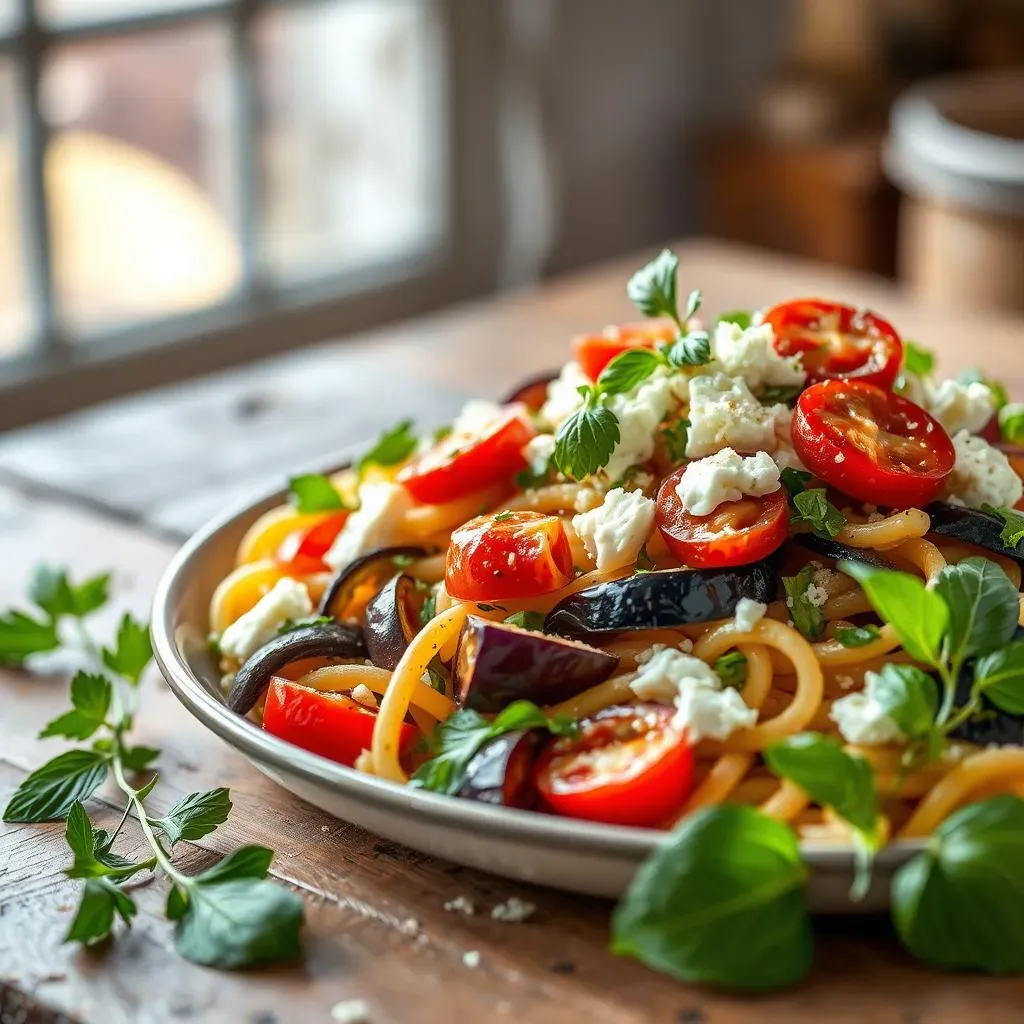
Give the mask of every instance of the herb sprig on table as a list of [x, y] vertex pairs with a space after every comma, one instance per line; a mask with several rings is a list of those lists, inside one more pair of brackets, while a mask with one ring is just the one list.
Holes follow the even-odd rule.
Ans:
[[[66, 821], [66, 837], [73, 859], [65, 874], [84, 883], [81, 898], [65, 940], [91, 945], [110, 937], [118, 918], [129, 928], [138, 910], [126, 883], [143, 871], [159, 871], [171, 882], [165, 916], [175, 923], [175, 946], [181, 955], [197, 963], [220, 968], [237, 968], [297, 956], [303, 912], [299, 896], [265, 878], [274, 853], [260, 846], [243, 846], [199, 875], [185, 875], [173, 862], [177, 842], [199, 840], [227, 820], [232, 805], [228, 790], [219, 788], [182, 797], [162, 816], [151, 816], [145, 803], [159, 780], [152, 766], [161, 751], [131, 742], [130, 735], [138, 709], [140, 680], [152, 657], [148, 626], [125, 613], [112, 648], [96, 644], [83, 621], [108, 602], [109, 577], [104, 574], [75, 586], [64, 570], [40, 566], [33, 575], [28, 596], [35, 608], [30, 611], [11, 610], [0, 617], [0, 663], [19, 666], [30, 656], [65, 648], [85, 665], [70, 681], [71, 708], [44, 727], [39, 738], [59, 737], [87, 744], [65, 751], [31, 773], [13, 794], [2, 815], [6, 822]], [[112, 775], [125, 803], [118, 825], [110, 832], [93, 825], [83, 804]], [[116, 841], [131, 821], [141, 832], [151, 855], [131, 861], [114, 850]]]

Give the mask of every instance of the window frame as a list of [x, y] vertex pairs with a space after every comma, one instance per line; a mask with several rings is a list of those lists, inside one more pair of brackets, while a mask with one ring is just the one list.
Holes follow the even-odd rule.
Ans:
[[[319, 5], [347, 0], [207, 0], [201, 5], [49, 25], [38, 19], [35, 0], [20, 0], [20, 21], [0, 36], [0, 54], [11, 58], [15, 67], [22, 252], [35, 328], [26, 348], [0, 361], [0, 430], [30, 423], [120, 395], [206, 373], [423, 312], [493, 287], [498, 272], [500, 187], [497, 103], [498, 77], [492, 73], [501, 55], [501, 5], [469, 0], [428, 0], [438, 13], [441, 93], [436, 102], [442, 123], [442, 233], [437, 244], [420, 253], [314, 279], [273, 281], [260, 264], [260, 176], [256, 157], [259, 129], [255, 85], [256, 58], [253, 29], [257, 16], [267, 9]], [[66, 43], [129, 36], [203, 24], [225, 25], [230, 37], [230, 71], [235, 104], [232, 168], [238, 200], [238, 231], [244, 271], [238, 292], [220, 303], [195, 312], [138, 322], [72, 342], [60, 322], [52, 276], [52, 238], [42, 170], [49, 133], [40, 110], [40, 74], [50, 52]]]

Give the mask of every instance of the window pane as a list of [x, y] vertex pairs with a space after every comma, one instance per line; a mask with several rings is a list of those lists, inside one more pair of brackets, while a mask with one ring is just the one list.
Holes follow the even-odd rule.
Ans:
[[[95, 18], [111, 19], [120, 16], [134, 15], [140, 13], [159, 12], [174, 8], [178, 9], [202, 6], [207, 0], [36, 0], [37, 9], [41, 18], [49, 22], [75, 22]], [[1, 4], [7, 0], [0, 0]]]
[[21, 242], [21, 213], [18, 180], [18, 153], [16, 140], [14, 99], [15, 79], [13, 68], [9, 61], [0, 61], [0, 358], [11, 354], [25, 345], [31, 324], [31, 317], [27, 300], [27, 279], [24, 269]]
[[284, 277], [357, 267], [418, 252], [437, 241], [444, 224], [440, 159], [444, 146], [439, 85], [442, 73], [435, 6], [422, 0], [343, 0], [314, 7], [270, 10], [259, 20], [257, 32], [262, 132], [260, 141], [263, 181], [263, 255], [272, 272]]
[[75, 332], [201, 308], [229, 296], [240, 279], [240, 255], [232, 226], [233, 199], [231, 161], [232, 117], [226, 34], [219, 26], [205, 25], [63, 47], [47, 62], [42, 83], [43, 114], [55, 131], [47, 155], [47, 186], [54, 236], [55, 285], [60, 316]]

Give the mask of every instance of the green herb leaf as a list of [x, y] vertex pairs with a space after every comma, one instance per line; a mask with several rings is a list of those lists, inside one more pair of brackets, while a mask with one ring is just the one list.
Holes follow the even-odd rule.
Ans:
[[121, 752], [121, 761], [126, 770], [133, 772], [141, 772], [147, 770], [155, 759], [160, 755], [161, 751], [157, 748], [153, 748], [142, 745], [123, 748]]
[[1024, 801], [1010, 795], [1001, 795], [962, 808], [942, 823], [928, 841], [925, 850], [895, 872], [892, 887], [892, 916], [902, 943], [922, 962], [944, 969], [972, 969], [994, 974], [1018, 974], [1024, 972], [1024, 875], [1019, 868], [1024, 859]]
[[903, 343], [904, 351], [903, 369], [907, 372], [920, 376], [928, 376], [933, 372], [936, 360], [933, 352], [905, 339]]
[[373, 464], [386, 467], [396, 465], [404, 461], [417, 449], [418, 441], [412, 430], [412, 421], [407, 419], [402, 421], [392, 428], [384, 432], [373, 447], [356, 462], [357, 475], [361, 480], [366, 469]]
[[180, 840], [195, 841], [212, 832], [228, 818], [232, 806], [228, 789], [220, 787], [206, 792], [191, 793], [177, 801], [163, 818], [151, 820], [151, 824], [160, 828], [172, 846]]
[[76, 801], [68, 812], [65, 836], [74, 857], [73, 863], [64, 873], [71, 878], [85, 878], [110, 877], [123, 880], [153, 866], [154, 861], [132, 862], [109, 851], [109, 838], [104, 830], [94, 828], [81, 802]]
[[792, 386], [773, 386], [764, 388], [758, 397], [761, 404], [768, 407], [779, 403], [788, 405], [801, 394], [803, 388], [797, 384]]
[[627, 283], [626, 291], [629, 298], [646, 317], [670, 317], [678, 322], [676, 282], [678, 263], [678, 257], [666, 248], [660, 254], [639, 270], [634, 273]]
[[838, 642], [843, 646], [849, 648], [861, 647], [873, 642], [881, 635], [878, 627], [872, 624], [861, 627], [845, 627], [837, 629], [835, 635]]
[[737, 650], [733, 650], [718, 658], [713, 665], [713, 670], [725, 686], [731, 687], [738, 690], [742, 690], [747, 677], [748, 659], [743, 653]]
[[423, 626], [427, 625], [436, 615], [437, 588], [431, 588], [425, 599], [420, 609], [419, 616], [420, 624]]
[[599, 376], [596, 385], [600, 393], [609, 395], [626, 393], [633, 390], [650, 377], [661, 364], [660, 356], [651, 349], [633, 348], [623, 352], [610, 361]]
[[113, 671], [124, 677], [134, 684], [138, 684], [142, 674], [152, 658], [152, 649], [148, 625], [134, 619], [130, 614], [126, 613], [121, 619], [116, 638], [116, 645], [113, 650], [103, 648], [102, 655], [104, 664]]
[[246, 845], [235, 850], [205, 871], [194, 877], [193, 882], [202, 885], [211, 885], [241, 879], [260, 879], [265, 878], [274, 856], [273, 851], [257, 845]]
[[1007, 405], [1009, 398], [1006, 388], [999, 382], [987, 377], [978, 368], [970, 368], [959, 373], [955, 379], [961, 384], [982, 383], [990, 389], [995, 407], [997, 412]]
[[513, 512], [507, 510], [499, 513], [493, 516], [493, 522], [500, 523], [511, 520], [514, 516]]
[[83, 740], [92, 736], [104, 723], [109, 712], [113, 693], [112, 683], [104, 677], [79, 671], [72, 680], [70, 690], [73, 709], [50, 722], [39, 734], [39, 739], [57, 736]]
[[273, 882], [248, 878], [237, 878], [213, 884], [194, 884], [189, 887], [187, 904], [176, 908], [180, 909], [175, 930], [175, 945], [180, 954], [195, 963], [217, 968], [232, 969], [297, 957], [301, 951], [299, 935], [303, 917], [302, 901], [297, 894]]
[[1017, 589], [999, 566], [988, 558], [970, 557], [942, 568], [933, 591], [946, 603], [949, 613], [946, 656], [956, 665], [967, 658], [993, 651], [1008, 643], [1015, 633], [1019, 611], [1019, 595]]
[[54, 619], [69, 615], [82, 618], [104, 605], [108, 601], [109, 585], [109, 574], [103, 574], [92, 578], [77, 586], [71, 585], [65, 569], [47, 565], [37, 565], [29, 584], [28, 597]]
[[811, 603], [807, 592], [814, 580], [814, 568], [808, 564], [795, 577], [781, 577], [787, 597], [787, 604], [794, 624], [801, 634], [810, 640], [817, 640], [823, 635], [825, 628], [825, 619], [821, 608]]
[[780, 479], [783, 486], [791, 499], [805, 491], [807, 483], [812, 479], [812, 474], [789, 467], [782, 469], [780, 475]]
[[887, 663], [880, 671], [873, 690], [875, 698], [908, 738], [916, 739], [928, 736], [935, 729], [935, 721], [939, 706], [939, 690], [934, 679], [915, 666]]
[[542, 632], [544, 624], [545, 618], [543, 614], [533, 611], [520, 611], [512, 614], [504, 619], [504, 623], [523, 629], [536, 632]]
[[301, 629], [313, 626], [321, 626], [328, 625], [333, 621], [330, 616], [321, 616], [312, 616], [295, 619], [287, 619], [278, 626], [277, 631], [277, 635], [283, 635]]
[[873, 608], [882, 619], [893, 627], [906, 651], [915, 659], [934, 665], [938, 663], [942, 641], [948, 627], [949, 613], [945, 601], [937, 594], [928, 590], [919, 578], [905, 573], [887, 570], [852, 561], [837, 562], [837, 567], [860, 582]]
[[1024, 539], [1024, 514], [1010, 508], [994, 507], [985, 503], [982, 510], [987, 513], [1003, 521], [1003, 527], [1000, 537], [1001, 542], [1011, 548], [1017, 548]]
[[813, 938], [803, 890], [807, 876], [795, 834], [787, 826], [743, 805], [722, 805], [690, 814], [641, 866], [613, 914], [611, 952], [634, 957], [651, 968], [681, 980], [756, 991], [783, 989], [797, 983], [810, 969]]
[[55, 623], [51, 621], [40, 621], [23, 612], [16, 610], [9, 610], [0, 617], [0, 664], [18, 666], [30, 655], [54, 650], [61, 645]]
[[328, 477], [320, 474], [305, 474], [289, 478], [289, 499], [299, 513], [307, 514], [325, 511], [341, 510], [347, 508], [341, 495]]
[[75, 802], [87, 800], [107, 777], [109, 756], [98, 751], [73, 749], [62, 753], [37, 769], [24, 779], [5, 808], [3, 820], [11, 822], [38, 822], [64, 819]]
[[579, 480], [596, 472], [607, 464], [620, 438], [619, 424], [616, 416], [608, 408], [586, 405], [563, 422], [557, 434], [554, 461], [558, 469], [568, 477]]
[[716, 320], [716, 326], [720, 323], [731, 323], [736, 325], [743, 330], [750, 328], [753, 324], [753, 313], [748, 310], [735, 310], [719, 315]]
[[686, 449], [688, 441], [688, 435], [691, 424], [688, 419], [681, 419], [676, 424], [662, 428], [661, 433], [665, 444], [666, 450], [673, 465], [680, 465], [686, 458]]
[[974, 686], [1002, 711], [1015, 715], [1024, 715], [1024, 641], [1016, 641], [979, 659], [975, 666]]
[[708, 364], [711, 358], [710, 339], [708, 333], [702, 330], [696, 330], [679, 336], [666, 352], [666, 357], [672, 366], [678, 368], [685, 366], [696, 366]]
[[636, 573], [648, 573], [655, 570], [656, 564], [649, 554], [646, 548], [646, 544], [644, 544], [639, 551], [636, 564]]
[[701, 306], [702, 302], [702, 296], [700, 290], [694, 289], [689, 293], [686, 305], [681, 318], [684, 324], [697, 313]]
[[810, 490], [804, 490], [794, 495], [791, 500], [794, 510], [792, 521], [799, 523], [805, 523], [811, 526], [814, 533], [829, 539], [835, 538], [847, 524], [845, 518], [839, 510], [827, 500], [825, 488], [815, 488]]
[[1024, 445], [1024, 403], [1010, 403], [1003, 406], [998, 412], [998, 422], [1001, 438], [1004, 442], [1016, 445]]
[[63, 942], [79, 942], [86, 946], [93, 945], [107, 938], [112, 930], [116, 913], [130, 927], [132, 918], [138, 911], [131, 898], [106, 877], [86, 879], [81, 899], [74, 917]]

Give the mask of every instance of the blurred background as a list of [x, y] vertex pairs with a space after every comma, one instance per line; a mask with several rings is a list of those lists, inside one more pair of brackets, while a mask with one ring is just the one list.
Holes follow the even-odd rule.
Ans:
[[[1005, 76], [1024, 63], [1024, 0], [493, 0], [0, 0], [0, 429], [533, 281], [669, 238], [701, 233], [893, 277], [940, 301], [1010, 306], [1024, 304], [1024, 207], [1018, 207], [1024, 164], [1000, 181], [972, 184], [977, 201], [957, 202], [956, 168], [942, 167], [942, 139], [929, 149], [934, 107], [928, 95], [905, 110], [904, 146], [886, 142], [893, 100], [916, 83], [953, 72], [984, 75], [950, 100], [951, 123], [988, 132], [1018, 156], [1024, 135], [1024, 79]], [[996, 253], [1000, 273], [965, 274], [986, 244]]]

